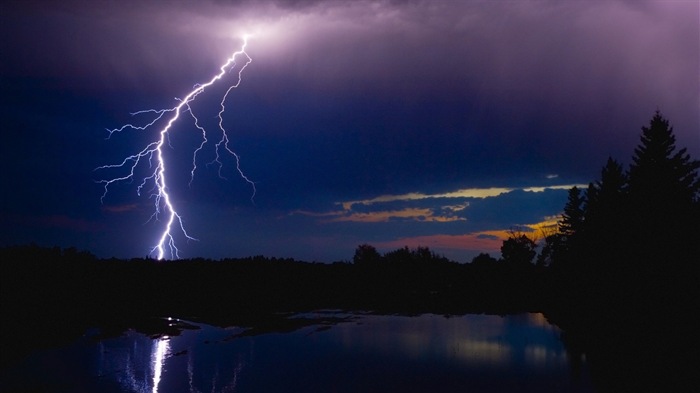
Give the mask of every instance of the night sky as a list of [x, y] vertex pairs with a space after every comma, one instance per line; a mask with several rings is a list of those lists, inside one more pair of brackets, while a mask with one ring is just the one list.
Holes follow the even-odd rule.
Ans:
[[[159, 138], [160, 127], [109, 134], [108, 130], [129, 123], [145, 125], [153, 116], [129, 114], [140, 110], [172, 108], [197, 84], [207, 82], [242, 44], [242, 34], [253, 33], [245, 50], [253, 60], [243, 72], [240, 86], [228, 94], [223, 122], [246, 177], [255, 182], [256, 194], [251, 202], [252, 187], [237, 174], [235, 158], [225, 155], [220, 179], [213, 158], [212, 142], [198, 157], [196, 175], [189, 185], [194, 150], [203, 142], [190, 113], [181, 114], [164, 148], [170, 194], [194, 242], [175, 236], [181, 257], [221, 258], [260, 255], [324, 262], [351, 259], [357, 244], [370, 243], [383, 253], [405, 246], [423, 246], [463, 263], [482, 251], [496, 256], [508, 228], [536, 228], [561, 213], [569, 187], [595, 180], [609, 155], [628, 165], [642, 130], [657, 109], [672, 122], [679, 147], [687, 147], [692, 158], [700, 158], [700, 3], [696, 1], [267, 1], [4, 1], [0, 6], [0, 73], [2, 133], [2, 202], [0, 206], [0, 246], [34, 243], [44, 246], [78, 247], [102, 257], [146, 257], [157, 242], [165, 221], [153, 219], [152, 182], [137, 196], [140, 178], [112, 185], [102, 201], [103, 187], [98, 181], [119, 172], [95, 171], [101, 165], [117, 164]], [[235, 78], [232, 73], [196, 98], [191, 107], [213, 142], [217, 140], [219, 101]]]

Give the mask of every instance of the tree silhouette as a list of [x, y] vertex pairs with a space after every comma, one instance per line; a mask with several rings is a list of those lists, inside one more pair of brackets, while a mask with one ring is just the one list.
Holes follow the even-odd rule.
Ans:
[[482, 252], [478, 255], [472, 259], [471, 264], [475, 266], [493, 266], [497, 261], [498, 260], [490, 255], [490, 254]]
[[686, 207], [694, 202], [698, 202], [700, 198], [700, 181], [697, 170], [700, 166], [700, 161], [691, 160], [686, 148], [676, 151], [675, 143], [676, 139], [673, 130], [668, 121], [657, 111], [651, 121], [649, 127], [642, 127], [641, 144], [634, 150], [633, 163], [630, 167], [630, 192], [638, 196], [643, 196], [648, 205], [663, 202], [674, 202]]
[[545, 243], [537, 261], [538, 266], [547, 266], [569, 260], [571, 251], [581, 236], [584, 227], [585, 207], [585, 198], [579, 188], [574, 186], [569, 190], [566, 204], [561, 219], [558, 224], [557, 233], [547, 235], [544, 239]]
[[629, 249], [632, 245], [628, 239], [630, 231], [629, 222], [628, 178], [621, 164], [610, 156], [601, 171], [601, 179], [591, 183], [586, 192], [586, 205], [584, 211], [582, 230], [572, 246], [572, 251], [588, 261], [589, 267], [596, 270], [610, 268], [611, 260], [616, 260], [624, 256], [625, 250]]
[[355, 253], [353, 257], [353, 264], [360, 266], [375, 266], [380, 263], [382, 258], [378, 251], [377, 251], [375, 247], [368, 244], [361, 244], [356, 248]]
[[537, 244], [526, 235], [515, 231], [511, 231], [508, 239], [504, 241], [501, 247], [501, 252], [503, 261], [509, 264], [516, 265], [526, 265], [531, 264], [536, 254]]
[[399, 266], [406, 267], [412, 264], [414, 256], [411, 250], [406, 246], [403, 247], [386, 253], [385, 252], [384, 257], [387, 263], [395, 266]]
[[570, 237], [574, 236], [582, 230], [584, 218], [584, 198], [582, 197], [581, 190], [575, 186], [569, 190], [567, 202], [564, 208], [561, 221], [559, 225], [559, 232], [565, 236]]
[[566, 242], [567, 237], [562, 234], [557, 232], [544, 237], [544, 244], [541, 252], [537, 257], [536, 266], [545, 267], [560, 264], [565, 260], [568, 259], [565, 255], [567, 251]]
[[587, 226], [596, 224], [596, 220], [615, 215], [625, 208], [627, 203], [628, 187], [628, 177], [620, 163], [609, 156], [605, 166], [601, 169], [601, 178], [600, 180], [590, 184], [586, 194], [587, 204], [585, 211], [585, 218]]
[[429, 247], [419, 246], [413, 250], [404, 245], [404, 247], [385, 253], [384, 256], [385, 261], [390, 265], [406, 267], [413, 266], [428, 266], [437, 263], [441, 263], [448, 262], [448, 259], [437, 254], [430, 250]]
[[629, 174], [629, 192], [630, 198], [632, 238], [637, 245], [636, 257], [647, 262], [646, 270], [648, 274], [656, 274], [651, 260], [670, 259], [685, 259], [698, 255], [700, 234], [698, 222], [700, 198], [700, 179], [697, 171], [700, 166], [700, 161], [690, 159], [685, 148], [677, 150], [675, 144], [675, 137], [668, 121], [657, 110], [648, 127], [643, 127], [640, 145], [636, 148]]

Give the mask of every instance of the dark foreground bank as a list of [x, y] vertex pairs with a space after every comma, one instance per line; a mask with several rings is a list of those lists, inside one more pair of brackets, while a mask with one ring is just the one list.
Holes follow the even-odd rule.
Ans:
[[688, 288], [663, 287], [663, 292], [645, 294], [640, 299], [608, 299], [572, 297], [571, 291], [564, 291], [559, 277], [550, 269], [529, 265], [485, 264], [462, 264], [441, 260], [423, 264], [412, 262], [367, 266], [345, 263], [327, 265], [259, 257], [216, 261], [194, 260], [162, 262], [151, 260], [98, 260], [88, 253], [30, 246], [2, 249], [2, 310], [4, 335], [13, 339], [2, 348], [2, 366], [13, 364], [35, 349], [67, 343], [83, 334], [88, 328], [99, 326], [106, 336], [119, 335], [131, 328], [149, 335], [173, 335], [185, 327], [166, 323], [161, 317], [174, 317], [216, 325], [249, 327], [251, 334], [278, 331], [292, 331], [314, 321], [287, 318], [290, 314], [322, 309], [363, 310], [377, 313], [415, 315], [425, 313], [456, 315], [473, 313], [510, 314], [526, 312], [542, 312], [563, 330], [562, 339], [569, 352], [585, 355], [590, 365], [592, 377], [599, 391], [657, 391], [670, 389], [685, 391], [697, 381], [697, 333], [692, 298]]

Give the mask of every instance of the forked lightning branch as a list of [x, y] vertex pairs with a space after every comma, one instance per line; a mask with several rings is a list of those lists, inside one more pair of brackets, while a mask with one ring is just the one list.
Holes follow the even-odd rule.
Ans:
[[[202, 140], [198, 147], [194, 150], [190, 175], [190, 185], [197, 169], [197, 156], [207, 144], [214, 143], [214, 151], [215, 157], [213, 161], [218, 167], [220, 178], [222, 165], [221, 154], [230, 154], [235, 158], [236, 168], [241, 178], [252, 186], [252, 198], [256, 191], [254, 182], [245, 175], [240, 166], [240, 158], [229, 146], [229, 137], [223, 125], [223, 116], [225, 112], [227, 95], [241, 84], [243, 70], [253, 61], [246, 51], [248, 36], [245, 35], [240, 51], [234, 52], [220, 68], [220, 72], [215, 75], [206, 83], [198, 84], [184, 97], [178, 100], [178, 106], [166, 109], [147, 109], [132, 113], [132, 115], [152, 115], [151, 120], [140, 125], [130, 123], [114, 129], [108, 129], [109, 137], [127, 130], [146, 131], [158, 129], [156, 138], [139, 151], [126, 157], [119, 163], [100, 166], [95, 171], [110, 169], [122, 173], [114, 177], [98, 180], [105, 188], [100, 200], [104, 201], [112, 185], [122, 182], [140, 181], [135, 190], [140, 197], [147, 189], [154, 201], [154, 210], [149, 220], [155, 220], [163, 223], [162, 231], [158, 236], [157, 244], [149, 251], [159, 259], [167, 258], [180, 258], [174, 235], [175, 231], [180, 231], [185, 238], [196, 241], [187, 231], [168, 186], [170, 176], [180, 176], [176, 173], [170, 173], [163, 151], [168, 146], [169, 134], [173, 125], [179, 121], [184, 121], [181, 116], [190, 117], [194, 127], [201, 132]], [[227, 77], [233, 78], [233, 82], [222, 96], [218, 113], [218, 126], [221, 136], [217, 142], [210, 142], [207, 138], [207, 131], [201, 124], [191, 105], [193, 101], [209, 87]], [[143, 167], [150, 168], [143, 178], [135, 179], [137, 170]]]

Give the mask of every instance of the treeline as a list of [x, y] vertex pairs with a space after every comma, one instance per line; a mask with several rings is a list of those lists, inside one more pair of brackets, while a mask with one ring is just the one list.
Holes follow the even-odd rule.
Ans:
[[1, 291], [3, 312], [7, 315], [33, 315], [44, 309], [52, 315], [63, 314], [68, 319], [118, 317], [127, 319], [134, 316], [177, 316], [183, 318], [221, 318], [267, 312], [297, 312], [323, 308], [332, 308], [405, 313], [435, 312], [440, 313], [541, 311], [544, 283], [537, 267], [533, 265], [512, 266], [495, 263], [458, 264], [434, 253], [427, 248], [399, 249], [381, 256], [371, 245], [360, 245], [352, 262], [339, 262], [331, 264], [301, 262], [290, 259], [258, 257], [215, 260], [197, 258], [171, 261], [159, 261], [151, 259], [98, 259], [89, 253], [66, 249], [29, 246], [0, 249], [3, 283]]

